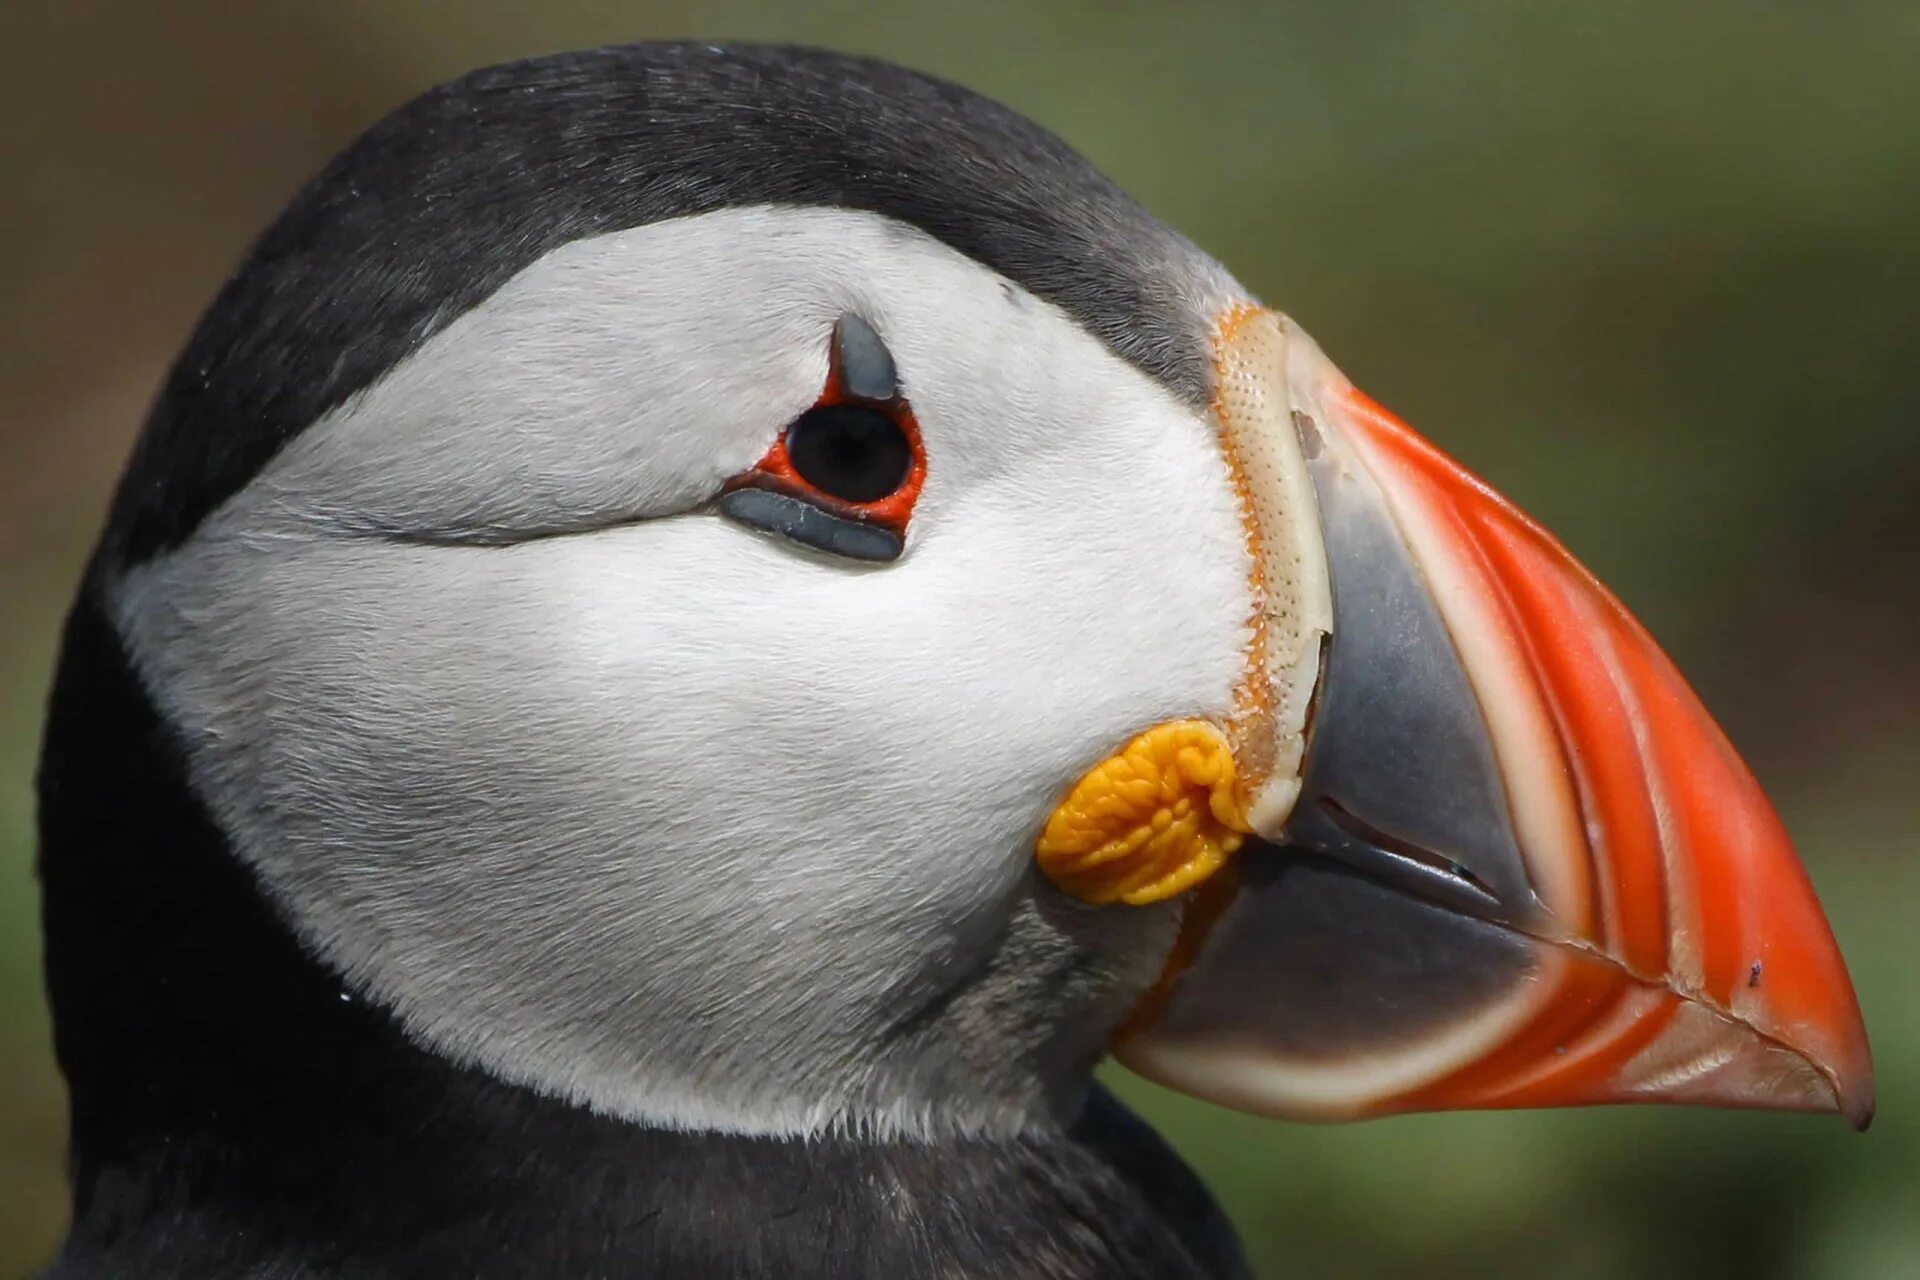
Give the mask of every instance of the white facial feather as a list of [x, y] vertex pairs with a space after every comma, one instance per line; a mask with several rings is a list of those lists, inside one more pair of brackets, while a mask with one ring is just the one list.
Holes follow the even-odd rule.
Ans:
[[[1140, 728], [1176, 717], [1223, 714], [1246, 661], [1249, 568], [1239, 511], [1212, 421], [1109, 352], [1063, 313], [924, 235], [870, 214], [761, 208], [714, 213], [577, 242], [544, 257], [293, 444], [181, 547], [126, 576], [114, 604], [137, 665], [185, 745], [194, 786], [312, 945], [432, 1047], [506, 1078], [647, 1122], [748, 1132], [1006, 1130], [1029, 1124], [1159, 969], [1172, 913], [1065, 905], [1030, 870], [1034, 836], [1067, 785]], [[889, 345], [923, 432], [929, 472], [902, 560], [878, 567], [839, 562], [735, 525], [702, 506], [820, 393], [834, 320], [849, 310], [866, 317]], [[959, 1012], [924, 1035], [900, 1026], [945, 999]]]

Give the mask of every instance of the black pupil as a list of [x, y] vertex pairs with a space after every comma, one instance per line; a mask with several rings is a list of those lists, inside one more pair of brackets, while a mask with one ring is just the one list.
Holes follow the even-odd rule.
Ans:
[[870, 503], [891, 495], [906, 481], [912, 462], [911, 448], [900, 426], [886, 414], [872, 409], [845, 404], [810, 409], [789, 427], [786, 439], [788, 457], [799, 476], [826, 494], [850, 503]]

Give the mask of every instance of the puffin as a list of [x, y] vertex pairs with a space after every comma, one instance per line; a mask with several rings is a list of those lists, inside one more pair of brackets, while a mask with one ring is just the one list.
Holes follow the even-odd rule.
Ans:
[[373, 126], [296, 195], [217, 295], [157, 393], [66, 622], [37, 777], [47, 979], [71, 1114], [72, 1227], [44, 1277], [1229, 1277], [1249, 1274], [1231, 1226], [1175, 1151], [1092, 1078], [1106, 1057], [1179, 1091], [1262, 1115], [1333, 1121], [1414, 1111], [1658, 1101], [1872, 1115], [1870, 1050], [1838, 947], [1780, 821], [1739, 757], [1648, 633], [1548, 532], [1349, 382], [1304, 332], [1035, 123], [958, 86], [870, 59], [790, 47], [647, 43], [519, 60], [436, 87]]

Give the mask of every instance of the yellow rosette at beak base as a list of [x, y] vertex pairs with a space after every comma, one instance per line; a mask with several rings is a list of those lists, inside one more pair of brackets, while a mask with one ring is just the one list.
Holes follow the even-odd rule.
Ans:
[[1234, 760], [1227, 737], [1217, 726], [1197, 719], [1160, 724], [1136, 736], [1120, 751], [1084, 774], [1049, 818], [1035, 848], [1040, 869], [1064, 891], [1095, 905], [1117, 902], [1140, 905], [1164, 900], [1206, 880], [1223, 866], [1250, 833], [1245, 802], [1236, 785]]

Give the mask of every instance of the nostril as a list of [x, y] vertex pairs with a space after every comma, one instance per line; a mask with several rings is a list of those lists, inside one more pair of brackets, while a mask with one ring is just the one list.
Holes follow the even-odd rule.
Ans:
[[1292, 419], [1299, 437], [1304, 458], [1310, 461], [1318, 459], [1324, 450], [1324, 441], [1314, 420], [1309, 414], [1297, 409], [1292, 411]]

